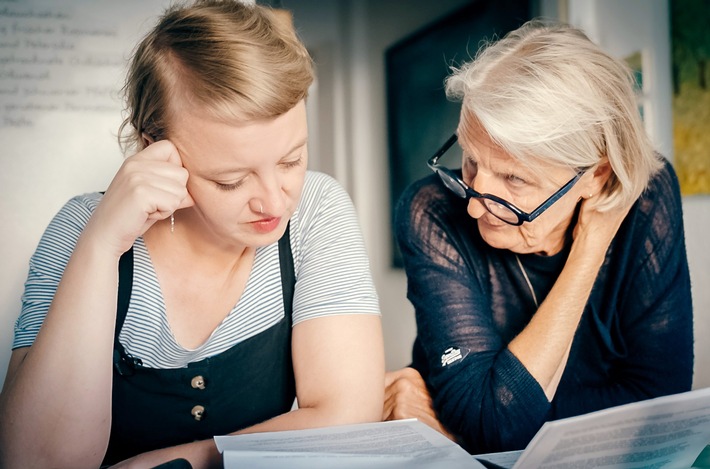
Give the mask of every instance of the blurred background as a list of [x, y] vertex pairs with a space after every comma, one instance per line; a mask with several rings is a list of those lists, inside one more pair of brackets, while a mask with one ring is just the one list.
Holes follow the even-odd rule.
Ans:
[[[686, 242], [690, 264], [695, 314], [696, 358], [694, 388], [710, 387], [710, 251], [705, 240], [710, 229], [710, 145], [710, 100], [706, 81], [710, 76], [705, 64], [710, 57], [710, 16], [706, 2], [697, 0], [286, 0], [258, 2], [284, 11], [316, 62], [317, 77], [308, 99], [310, 168], [335, 176], [352, 196], [360, 219], [381, 304], [388, 370], [407, 365], [416, 330], [413, 309], [406, 298], [406, 278], [392, 236], [392, 206], [405, 185], [427, 173], [426, 160], [455, 129], [459, 106], [444, 99], [443, 80], [450, 66], [474, 56], [481, 40], [503, 34], [531, 17], [557, 18], [583, 28], [589, 37], [615, 56], [626, 59], [637, 75], [639, 107], [657, 150], [672, 160], [683, 183]], [[130, 51], [169, 0], [0, 0], [0, 337], [0, 382], [4, 379], [29, 258], [52, 215], [74, 194], [104, 190], [123, 160], [115, 137], [123, 115], [119, 92]]]

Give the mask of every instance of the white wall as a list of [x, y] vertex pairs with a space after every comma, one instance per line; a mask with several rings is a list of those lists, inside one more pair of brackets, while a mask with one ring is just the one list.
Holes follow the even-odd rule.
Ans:
[[[124, 60], [141, 34], [149, 16], [158, 12], [168, 0], [73, 0], [69, 2], [57, 2], [53, 0], [23, 0], [19, 2], [0, 2], [5, 13], [0, 17], [0, 169], [0, 329], [0, 382], [4, 380], [10, 353], [14, 322], [20, 311], [20, 298], [28, 268], [28, 261], [50, 219], [71, 196], [86, 192], [104, 190], [123, 160], [115, 137], [121, 118], [121, 105], [117, 95], [124, 73]], [[52, 110], [39, 112], [22, 106], [51, 106]], [[38, 91], [50, 94], [37, 95]]]

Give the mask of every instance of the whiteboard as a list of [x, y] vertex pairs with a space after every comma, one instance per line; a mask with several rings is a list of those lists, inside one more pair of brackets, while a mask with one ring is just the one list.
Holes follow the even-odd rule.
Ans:
[[28, 261], [49, 221], [67, 200], [77, 194], [105, 190], [123, 159], [117, 140], [117, 132], [122, 119], [122, 103], [118, 96], [125, 74], [127, 60], [135, 45], [168, 4], [168, 0], [0, 0], [0, 382], [4, 381], [11, 350], [14, 323], [20, 311], [20, 300], [28, 268]]

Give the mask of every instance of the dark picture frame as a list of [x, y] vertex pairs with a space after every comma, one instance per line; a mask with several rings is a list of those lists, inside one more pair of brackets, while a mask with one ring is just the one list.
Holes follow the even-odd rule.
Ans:
[[[474, 57], [482, 40], [501, 37], [531, 18], [531, 8], [528, 0], [476, 0], [388, 47], [385, 52], [385, 61], [391, 210], [394, 217], [394, 207], [406, 187], [430, 173], [426, 165], [426, 160], [457, 128], [461, 103], [448, 101], [445, 95], [444, 81], [452, 65], [458, 65]], [[393, 235], [392, 239], [393, 267], [403, 267], [401, 255]]]

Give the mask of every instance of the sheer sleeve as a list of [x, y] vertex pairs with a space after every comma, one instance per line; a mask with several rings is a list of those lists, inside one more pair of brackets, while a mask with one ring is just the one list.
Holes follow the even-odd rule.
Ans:
[[[667, 165], [651, 182], [645, 194], [639, 199], [624, 223], [607, 256], [590, 298], [580, 330], [584, 335], [578, 333], [570, 361], [579, 365], [567, 368], [554, 403], [554, 418], [566, 417], [631, 402], [691, 390], [693, 368], [693, 327], [690, 282], [684, 236], [681, 198], [677, 180], [671, 166]], [[588, 368], [604, 363], [605, 373], [597, 383], [590, 382]]]
[[[521, 300], [521, 290], [516, 290], [515, 272], [506, 261], [511, 253], [491, 248], [480, 238], [475, 221], [468, 216], [464, 202], [448, 195], [433, 177], [416, 184], [407, 191], [398, 205], [396, 225], [408, 279], [408, 296], [415, 308], [418, 333], [414, 348], [414, 365], [425, 378], [441, 421], [472, 453], [522, 449], [545, 421], [577, 415], [630, 402], [689, 390], [692, 383], [693, 358], [692, 313], [689, 276], [684, 240], [682, 209], [677, 180], [670, 165], [665, 166], [634, 206], [610, 246], [577, 329], [565, 371], [552, 403], [548, 402], [540, 386], [507, 348], [509, 341], [524, 328], [534, 311]], [[542, 272], [531, 277], [538, 290], [549, 291], [559, 273]]]
[[398, 242], [401, 248], [408, 280], [408, 297], [416, 309], [417, 335], [414, 365], [423, 373], [431, 392], [435, 408], [443, 424], [460, 438], [470, 452], [522, 449], [547, 418], [550, 405], [539, 385], [523, 366], [507, 349], [507, 343], [498, 332], [493, 318], [490, 293], [490, 278], [485, 257], [487, 253], [475, 227], [475, 221], [468, 217], [462, 201], [449, 197], [431, 177], [407, 190], [398, 204], [396, 222]]

